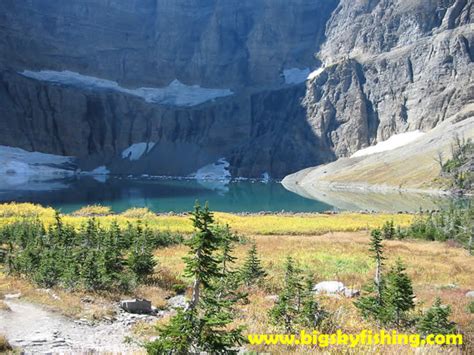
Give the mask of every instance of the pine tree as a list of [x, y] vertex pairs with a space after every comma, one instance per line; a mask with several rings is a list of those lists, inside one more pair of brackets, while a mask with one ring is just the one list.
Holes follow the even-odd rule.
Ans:
[[[188, 256], [183, 258], [186, 264], [185, 275], [193, 279], [193, 290], [192, 299], [188, 307], [184, 310], [180, 310], [176, 316], [171, 319], [168, 325], [158, 328], [159, 338], [145, 347], [150, 354], [184, 354], [206, 352], [213, 354], [230, 354], [237, 353], [237, 347], [243, 343], [242, 328], [230, 328], [234, 315], [233, 307], [236, 301], [230, 298], [224, 297], [216, 287], [216, 280], [222, 280], [226, 277], [222, 267], [222, 257], [218, 255], [222, 240], [213, 231], [213, 217], [207, 206], [203, 209], [196, 203], [192, 220], [196, 231], [187, 243], [190, 249]], [[227, 255], [226, 261], [233, 259]]]
[[238, 240], [238, 236], [232, 233], [228, 225], [224, 227], [215, 227], [213, 231], [218, 237], [220, 239], [218, 260], [220, 269], [220, 277], [215, 279], [214, 288], [218, 296], [218, 297], [237, 300], [244, 299], [246, 295], [237, 291], [241, 283], [240, 279], [239, 272], [234, 269], [234, 266], [237, 259], [234, 255], [235, 244]]
[[130, 270], [134, 273], [138, 280], [141, 282], [147, 279], [153, 272], [156, 262], [153, 254], [152, 249], [143, 232], [141, 225], [137, 224], [137, 232], [135, 237], [132, 243], [130, 254], [127, 260], [128, 266]]
[[383, 249], [381, 231], [378, 229], [376, 229], [371, 232], [371, 240], [370, 247], [369, 251], [373, 253], [373, 257], [376, 263], [376, 269], [375, 273], [374, 282], [376, 287], [377, 297], [379, 305], [382, 305], [382, 299], [383, 285], [382, 274], [383, 260], [385, 260], [383, 253]]
[[267, 274], [261, 265], [261, 262], [258, 256], [257, 247], [255, 242], [253, 242], [251, 248], [249, 249], [247, 257], [240, 272], [243, 283], [248, 287], [257, 284], [263, 280], [267, 275]]
[[417, 328], [420, 333], [425, 336], [429, 334], [454, 334], [456, 330], [456, 323], [449, 321], [449, 317], [451, 314], [451, 308], [448, 306], [442, 305], [440, 297], [438, 297], [433, 305], [421, 318], [418, 323]]
[[315, 329], [319, 327], [323, 321], [327, 318], [328, 314], [326, 311], [321, 308], [319, 304], [315, 299], [313, 291], [313, 277], [307, 277], [306, 282], [305, 288], [303, 291], [301, 305], [302, 303], [300, 314], [298, 319], [298, 323], [304, 327], [310, 329]]
[[362, 316], [367, 319], [370, 318], [383, 322], [385, 310], [384, 305], [384, 299], [383, 295], [385, 282], [382, 276], [382, 272], [383, 262], [385, 259], [383, 255], [383, 248], [381, 230], [376, 229], [371, 232], [371, 238], [369, 251], [372, 253], [372, 257], [375, 261], [376, 265], [375, 275], [373, 283], [365, 286], [363, 289], [364, 294], [354, 303], [359, 310]]
[[407, 321], [407, 313], [415, 308], [414, 299], [415, 297], [413, 291], [412, 282], [406, 273], [406, 269], [401, 260], [399, 259], [389, 272], [386, 279], [385, 293], [384, 297], [388, 320], [400, 327]]
[[213, 216], [209, 209], [207, 203], [204, 209], [197, 203], [192, 214], [192, 219], [193, 225], [196, 231], [191, 239], [188, 240], [186, 244], [190, 249], [189, 255], [183, 259], [186, 263], [185, 272], [185, 276], [194, 279], [192, 291], [192, 298], [189, 307], [194, 308], [198, 305], [200, 298], [200, 294], [201, 288], [210, 288], [212, 280], [221, 276], [219, 269], [219, 261], [216, 256], [216, 252], [219, 248], [220, 241], [212, 231], [212, 226], [214, 222]]
[[[111, 225], [109, 230], [104, 232], [100, 240], [99, 253], [98, 268], [101, 281], [104, 288], [122, 287], [121, 282], [121, 275], [123, 271], [125, 262], [124, 261], [122, 253], [119, 243], [120, 243], [121, 232], [118, 224], [114, 221]], [[151, 269], [153, 271], [154, 264]], [[154, 262], [153, 258], [151, 262]]]
[[273, 324], [285, 330], [288, 334], [292, 333], [296, 325], [301, 314], [302, 302], [303, 286], [301, 282], [301, 271], [295, 266], [292, 258], [288, 257], [285, 264], [285, 274], [284, 285], [273, 308], [270, 310], [269, 314]]
[[389, 240], [394, 239], [396, 234], [396, 230], [394, 225], [394, 221], [392, 220], [390, 221], [388, 221], [383, 225], [382, 230], [383, 239], [385, 239]]

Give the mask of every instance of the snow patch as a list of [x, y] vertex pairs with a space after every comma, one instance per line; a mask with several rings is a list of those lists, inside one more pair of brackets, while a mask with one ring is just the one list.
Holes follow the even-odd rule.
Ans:
[[110, 171], [105, 167], [107, 166], [100, 166], [95, 169], [91, 171], [86, 173], [86, 174], [95, 176], [108, 175], [110, 174]]
[[124, 159], [128, 159], [132, 161], [135, 161], [140, 159], [143, 155], [148, 153], [152, 150], [155, 145], [155, 143], [147, 143], [143, 142], [141, 143], [137, 143], [132, 145], [128, 148], [123, 151], [122, 154], [122, 158]]
[[217, 89], [203, 88], [198, 85], [194, 85], [190, 86], [175, 80], [165, 87], [161, 88], [151, 88], [143, 87], [135, 89], [128, 89], [121, 86], [116, 82], [91, 76], [87, 76], [76, 72], [68, 71], [57, 71], [45, 70], [37, 72], [26, 70], [19, 74], [36, 80], [45, 81], [57, 84], [68, 85], [82, 88], [100, 90], [111, 90], [139, 97], [150, 103], [154, 103], [175, 106], [195, 106], [211, 100], [223, 97], [230, 96], [234, 94], [230, 89]]
[[7, 146], [0, 146], [0, 175], [22, 175], [26, 176], [43, 175], [71, 175], [75, 173], [74, 166], [74, 158], [43, 153], [35, 152], [30, 152], [19, 148], [15, 148]]
[[413, 131], [394, 135], [387, 140], [370, 147], [362, 149], [353, 154], [352, 157], [359, 157], [392, 150], [409, 144], [422, 137], [425, 133], [419, 130], [415, 130], [417, 131]]
[[269, 183], [271, 178], [269, 173], [267, 172], [266, 172], [262, 174], [262, 182], [267, 184], [268, 183]]
[[230, 165], [225, 158], [221, 158], [215, 163], [207, 165], [201, 168], [195, 173], [191, 175], [191, 177], [200, 180], [230, 181], [231, 177], [229, 170]]
[[297, 68], [293, 68], [289, 69], [285, 69], [283, 72], [283, 76], [285, 79], [285, 83], [288, 84], [299, 84], [305, 82], [310, 74], [310, 69], [308, 68], [301, 69]]
[[325, 68], [323, 67], [321, 67], [317, 69], [309, 74], [307, 77], [308, 80], [313, 80], [317, 78], [323, 72]]

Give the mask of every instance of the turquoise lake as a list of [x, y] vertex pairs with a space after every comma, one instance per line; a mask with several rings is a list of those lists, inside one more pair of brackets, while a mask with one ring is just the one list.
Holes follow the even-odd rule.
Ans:
[[386, 194], [323, 193], [316, 198], [303, 197], [286, 189], [279, 182], [243, 181], [235, 181], [227, 184], [222, 182], [170, 179], [142, 178], [134, 179], [113, 177], [96, 180], [90, 177], [76, 177], [64, 179], [46, 180], [30, 178], [20, 179], [13, 177], [9, 180], [0, 180], [0, 202], [32, 202], [54, 207], [66, 213], [76, 210], [85, 205], [99, 204], [110, 206], [116, 212], [121, 212], [132, 207], [146, 207], [156, 212], [189, 212], [197, 199], [202, 203], [209, 202], [211, 209], [216, 211], [240, 213], [245, 212], [254, 213], [263, 211], [274, 212], [312, 212], [345, 211], [416, 211], [421, 208], [432, 209], [448, 204], [450, 200], [429, 196], [409, 195], [396, 193]]

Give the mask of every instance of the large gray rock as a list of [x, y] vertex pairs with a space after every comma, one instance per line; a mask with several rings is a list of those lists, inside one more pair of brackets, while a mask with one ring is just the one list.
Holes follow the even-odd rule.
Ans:
[[186, 297], [182, 295], [178, 295], [167, 300], [167, 302], [170, 308], [174, 309], [178, 309], [179, 308], [184, 309], [188, 306], [189, 302]]
[[466, 297], [470, 298], [474, 298], [474, 291], [470, 291], [466, 293]]
[[120, 303], [121, 308], [126, 311], [130, 313], [143, 314], [148, 314], [152, 313], [152, 306], [150, 301], [143, 299], [133, 299], [129, 300], [122, 300]]
[[334, 281], [324, 281], [317, 284], [313, 287], [313, 291], [317, 294], [338, 294], [343, 293], [346, 288], [342, 282]]

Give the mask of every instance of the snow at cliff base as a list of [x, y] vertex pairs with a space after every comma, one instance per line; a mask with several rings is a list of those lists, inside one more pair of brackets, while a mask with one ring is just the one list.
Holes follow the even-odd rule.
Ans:
[[23, 149], [4, 146], [0, 146], [0, 174], [5, 175], [68, 175], [74, 173], [73, 166], [74, 158], [36, 152], [29, 152]]
[[122, 152], [122, 158], [124, 159], [128, 159], [132, 161], [135, 161], [140, 159], [143, 155], [148, 153], [152, 150], [155, 145], [155, 143], [149, 143], [143, 142], [141, 143], [136, 143], [132, 145], [126, 149]]
[[191, 175], [191, 177], [200, 180], [211, 180], [226, 181], [230, 181], [231, 177], [229, 170], [229, 166], [231, 165], [227, 162], [225, 158], [221, 158], [215, 163], [207, 165], [201, 168], [195, 173]]
[[26, 70], [20, 73], [24, 76], [37, 80], [49, 82], [62, 85], [67, 85], [82, 88], [96, 90], [111, 90], [139, 97], [150, 103], [155, 103], [176, 106], [195, 106], [211, 100], [232, 95], [234, 93], [229, 89], [217, 89], [203, 88], [197, 85], [190, 86], [175, 80], [165, 87], [161, 88], [149, 88], [143, 87], [134, 89], [130, 89], [120, 86], [117, 82], [90, 76], [83, 75], [79, 73], [70, 71], [57, 71], [45, 70], [37, 72]]
[[387, 140], [370, 147], [362, 149], [353, 154], [352, 157], [360, 157], [382, 152], [389, 151], [409, 144], [422, 137], [425, 133], [418, 130], [413, 131], [394, 135]]

